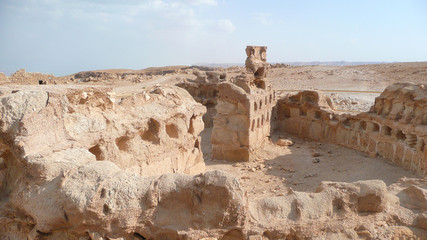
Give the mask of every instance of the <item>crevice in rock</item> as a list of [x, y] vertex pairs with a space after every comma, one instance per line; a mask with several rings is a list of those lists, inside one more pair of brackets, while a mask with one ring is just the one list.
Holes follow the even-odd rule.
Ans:
[[156, 120], [152, 118], [150, 118], [147, 124], [147, 129], [144, 130], [140, 132], [140, 135], [143, 140], [146, 141], [152, 142], [154, 144], [160, 144], [159, 131], [160, 133], [160, 123]]
[[100, 161], [105, 159], [104, 158], [102, 152], [102, 151], [99, 144], [98, 144], [94, 146], [89, 149], [89, 153], [90, 152], [95, 155], [96, 159], [96, 160]]

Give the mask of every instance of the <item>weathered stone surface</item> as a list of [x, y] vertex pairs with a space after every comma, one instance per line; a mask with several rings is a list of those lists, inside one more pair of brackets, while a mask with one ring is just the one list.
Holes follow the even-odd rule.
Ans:
[[194, 70], [193, 73], [197, 78], [194, 80], [196, 83], [205, 84], [217, 84], [221, 82], [226, 81], [226, 73], [217, 71], [206, 71]]
[[40, 111], [45, 108], [48, 103], [48, 93], [44, 91], [31, 91], [29, 92], [19, 91], [1, 97], [1, 105], [0, 109], [1, 121], [1, 131], [5, 134], [17, 134], [22, 119], [27, 116]]
[[426, 212], [427, 208], [427, 182], [426, 180], [406, 178], [401, 178], [398, 183], [392, 184], [389, 188], [390, 191], [398, 197], [399, 197], [400, 203], [403, 206], [410, 209], [420, 209]]
[[7, 82], [8, 81], [8, 77], [2, 72], [0, 72], [0, 82]]
[[[90, 239], [97, 239], [101, 237], [131, 239], [132, 235], [136, 234], [147, 239], [158, 239], [166, 234], [172, 239], [178, 239], [177, 230], [186, 231], [193, 229], [229, 228], [240, 225], [244, 219], [245, 203], [244, 194], [235, 178], [223, 172], [216, 171], [194, 176], [190, 176], [179, 174], [167, 174], [157, 178], [147, 178], [121, 170], [110, 161], [80, 161], [76, 159], [70, 159], [65, 165], [55, 164], [59, 172], [50, 171], [51, 175], [44, 180], [25, 184], [23, 178], [17, 183], [21, 186], [31, 190], [24, 194], [12, 191], [10, 195], [9, 209], [1, 209], [8, 214], [18, 211], [29, 217], [34, 225], [32, 230], [26, 233], [32, 240], [47, 235], [58, 234], [63, 239], [73, 239], [89, 235]], [[19, 239], [13, 232], [12, 223], [25, 226], [25, 222], [15, 222], [12, 218], [9, 223], [1, 226], [2, 230], [0, 236], [11, 236], [15, 239]], [[46, 160], [46, 165], [51, 163]]]
[[[31, 101], [23, 98], [22, 103], [31, 105], [18, 108], [29, 112], [21, 118], [18, 113], [2, 112], [6, 123], [13, 122], [7, 119], [19, 119], [19, 129], [14, 131], [20, 133], [13, 137], [22, 143], [21, 149], [25, 152], [24, 157], [40, 154], [45, 155], [58, 151], [70, 148], [83, 148], [89, 150], [99, 160], [107, 160], [113, 162], [122, 169], [128, 169], [143, 175], [154, 175], [169, 172], [198, 173], [204, 171], [204, 165], [198, 136], [203, 127], [202, 115], [205, 111], [204, 107], [194, 102], [185, 90], [174, 88], [156, 88], [149, 92], [141, 93], [117, 100], [102, 92], [92, 89], [76, 90], [70, 89], [63, 93], [54, 91], [38, 93], [38, 98], [33, 97], [33, 93], [22, 93], [27, 98], [31, 97]], [[9, 110], [10, 100], [17, 93], [2, 98], [4, 108]], [[6, 134], [9, 130], [5, 128], [12, 124], [5, 124], [3, 130]], [[44, 137], [53, 140], [45, 142]], [[49, 94], [49, 103], [47, 103], [47, 94]], [[148, 101], [144, 96], [150, 96]]]
[[286, 139], [278, 139], [276, 142], [277, 145], [282, 146], [292, 146], [293, 144], [294, 143], [290, 140]]
[[413, 170], [422, 175], [427, 174], [427, 149], [426, 145], [427, 139], [427, 91], [424, 85], [415, 85], [408, 83], [399, 83], [387, 87], [381, 95], [376, 98], [375, 105], [371, 108], [370, 112], [353, 115], [344, 114], [340, 115], [333, 111], [334, 107], [330, 99], [314, 91], [306, 91], [284, 97], [278, 101], [277, 107], [278, 129], [314, 140], [324, 140], [366, 152], [371, 156], [379, 155], [404, 167]]
[[[276, 104], [276, 97], [266, 77], [267, 64], [265, 54], [266, 48], [249, 46], [247, 50], [246, 72], [232, 78], [233, 82], [220, 72], [195, 72], [196, 80], [186, 81], [183, 86], [194, 99], [184, 90], [174, 87], [157, 87], [144, 90], [133, 89], [131, 93], [117, 93], [106, 87], [92, 88], [82, 87], [44, 86], [30, 90], [0, 87], [1, 108], [0, 165], [0, 239], [73, 239], [86, 240], [175, 239], [204, 240], [224, 239], [422, 239], [426, 234], [426, 185], [423, 179], [404, 179], [387, 187], [384, 182], [377, 180], [351, 182], [322, 182], [316, 192], [298, 192], [291, 189], [287, 178], [293, 178], [292, 185], [298, 185], [295, 170], [279, 168], [273, 163], [290, 160], [280, 156], [269, 163], [261, 163], [257, 150], [277, 127], [305, 138], [336, 143], [374, 155], [378, 154], [400, 165], [423, 173], [427, 158], [425, 129], [425, 87], [406, 84], [390, 87], [379, 97], [371, 112], [353, 116], [336, 114], [331, 100], [314, 91], [306, 91], [288, 97]], [[245, 172], [244, 181], [257, 174], [272, 174], [264, 183], [284, 184], [285, 188], [270, 188], [276, 197], [253, 197], [242, 188], [237, 178], [223, 171], [204, 172], [200, 132], [213, 124], [212, 155], [216, 158], [234, 161], [247, 161], [254, 155], [253, 162], [229, 164]], [[78, 80], [99, 81], [116, 77], [125, 78], [130, 77], [104, 72], [82, 72]], [[328, 161], [326, 153], [312, 149], [312, 154], [316, 168]], [[278, 145], [287, 146], [293, 143], [279, 138]], [[267, 148], [284, 149], [267, 144]], [[303, 176], [315, 177], [317, 173]]]
[[255, 76], [257, 78], [263, 78], [266, 76], [267, 70], [266, 54], [267, 48], [266, 46], [247, 46], [246, 49], [247, 58], [245, 62], [246, 68], [247, 70], [252, 72]]
[[195, 100], [200, 103], [207, 107], [207, 113], [203, 116], [203, 120], [205, 124], [205, 127], [213, 127], [213, 118], [216, 114], [216, 110], [218, 89], [218, 85], [219, 83], [227, 81], [225, 73], [214, 71], [208, 71], [206, 72], [198, 70], [194, 70], [193, 73], [197, 78], [194, 80], [187, 79], [186, 81], [178, 83], [177, 86], [186, 89]]
[[[235, 79], [234, 83], [223, 83], [218, 86], [218, 90], [216, 110], [217, 114], [215, 114], [212, 135], [212, 154], [213, 158], [234, 161], [249, 161], [250, 157], [250, 148], [255, 149], [259, 147], [270, 134], [272, 118], [273, 114], [272, 110], [275, 104], [275, 94], [266, 78], [266, 71], [268, 65], [266, 61], [266, 47], [248, 46], [246, 50], [247, 55], [246, 66], [248, 73], [245, 73]], [[221, 136], [224, 136], [224, 142], [221, 142]], [[230, 136], [233, 136], [233, 141], [230, 141]], [[236, 140], [234, 136], [238, 136]]]
[[25, 69], [20, 69], [13, 74], [8, 78], [12, 83], [17, 84], [38, 84], [41, 82], [42, 84], [51, 83], [52, 83], [55, 78], [55, 76], [51, 74], [46, 74], [35, 72], [28, 72], [27, 73]]

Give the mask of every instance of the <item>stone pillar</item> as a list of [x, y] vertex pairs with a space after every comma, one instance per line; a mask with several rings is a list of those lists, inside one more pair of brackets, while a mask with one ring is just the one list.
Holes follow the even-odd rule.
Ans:
[[216, 110], [217, 112], [213, 122], [212, 141], [212, 157], [216, 159], [221, 159], [233, 161], [250, 161], [250, 150], [259, 147], [270, 134], [272, 109], [275, 105], [275, 94], [270, 85], [266, 76], [268, 65], [266, 61], [266, 51], [267, 47], [261, 46], [247, 46], [246, 51], [247, 56], [246, 63], [246, 72], [244, 72], [232, 83], [223, 83], [219, 85]]

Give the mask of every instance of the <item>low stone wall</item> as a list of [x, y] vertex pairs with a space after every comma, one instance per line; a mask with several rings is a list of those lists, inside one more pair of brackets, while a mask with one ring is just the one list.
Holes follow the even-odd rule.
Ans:
[[372, 157], [379, 155], [399, 165], [423, 175], [427, 174], [427, 89], [423, 86], [404, 83], [389, 86], [376, 100], [374, 105], [369, 112], [353, 115], [345, 114], [341, 115], [333, 111], [330, 100], [314, 91], [305, 91], [279, 100], [277, 106], [277, 124], [278, 130], [298, 135], [298, 136], [318, 141], [325, 141], [338, 144], [367, 153]]
[[53, 83], [56, 78], [54, 75], [50, 74], [46, 74], [35, 72], [28, 72], [27, 73], [25, 69], [20, 69], [13, 74], [8, 78], [12, 83], [17, 84], [39, 84], [40, 80], [43, 84], [50, 83], [48, 84]]
[[275, 104], [275, 98], [274, 91], [261, 89], [256, 92], [249, 94], [237, 85], [230, 83], [224, 83], [219, 85], [218, 105], [216, 106], [217, 114], [214, 118], [214, 127], [212, 133], [212, 154], [213, 158], [222, 159], [233, 161], [249, 161], [251, 149], [255, 149], [260, 146], [270, 134], [270, 124], [272, 109]]
[[158, 87], [142, 91], [130, 96], [117, 96], [107, 88], [48, 87], [43, 90], [36, 90], [32, 91], [22, 90], [17, 91], [7, 88], [2, 88], [0, 111], [1, 117], [1, 139], [7, 147], [0, 152], [8, 166], [18, 159], [27, 159], [19, 163], [26, 164], [29, 159], [49, 156], [53, 153], [75, 148], [85, 149], [94, 155], [97, 161], [111, 161], [121, 169], [130, 171], [144, 176], [178, 172], [189, 174], [204, 173], [205, 167], [201, 150], [199, 133], [205, 128], [201, 117], [205, 112], [205, 107], [195, 102], [185, 90], [177, 87]]
[[250, 152], [261, 146], [261, 145], [270, 134], [272, 114], [272, 110], [276, 103], [275, 94], [266, 75], [268, 64], [266, 61], [266, 53], [267, 47], [263, 46], [247, 46], [246, 50], [247, 58], [245, 62], [246, 69], [231, 82], [223, 83], [218, 86], [218, 93], [216, 109], [217, 113], [214, 118], [214, 126], [212, 132], [212, 158], [234, 161], [250, 161]]
[[0, 72], [0, 83], [7, 82], [8, 82], [8, 77], [2, 72]]
[[207, 129], [213, 126], [213, 118], [216, 114], [216, 108], [217, 102], [216, 98], [218, 93], [218, 84], [203, 83], [184, 82], [176, 85], [180, 87], [186, 89], [195, 100], [203, 105], [208, 109], [205, 115], [203, 115], [203, 121]]

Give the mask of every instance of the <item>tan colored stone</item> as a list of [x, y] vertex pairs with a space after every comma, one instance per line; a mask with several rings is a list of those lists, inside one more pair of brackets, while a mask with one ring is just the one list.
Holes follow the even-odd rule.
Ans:
[[288, 94], [278, 101], [277, 108], [277, 114], [282, 114], [286, 116], [279, 117], [277, 125], [280, 130], [313, 140], [327, 141], [368, 153], [372, 157], [379, 155], [404, 167], [422, 174], [426, 174], [425, 170], [426, 160], [425, 156], [427, 129], [427, 114], [425, 114], [427, 110], [427, 90], [424, 86], [407, 83], [397, 83], [386, 88], [382, 94], [377, 98], [370, 112], [353, 115], [341, 115], [333, 111], [334, 107], [330, 99], [315, 91], [303, 91], [296, 94]]
[[287, 139], [278, 139], [276, 142], [277, 145], [282, 146], [292, 146], [294, 144], [291, 140]]

